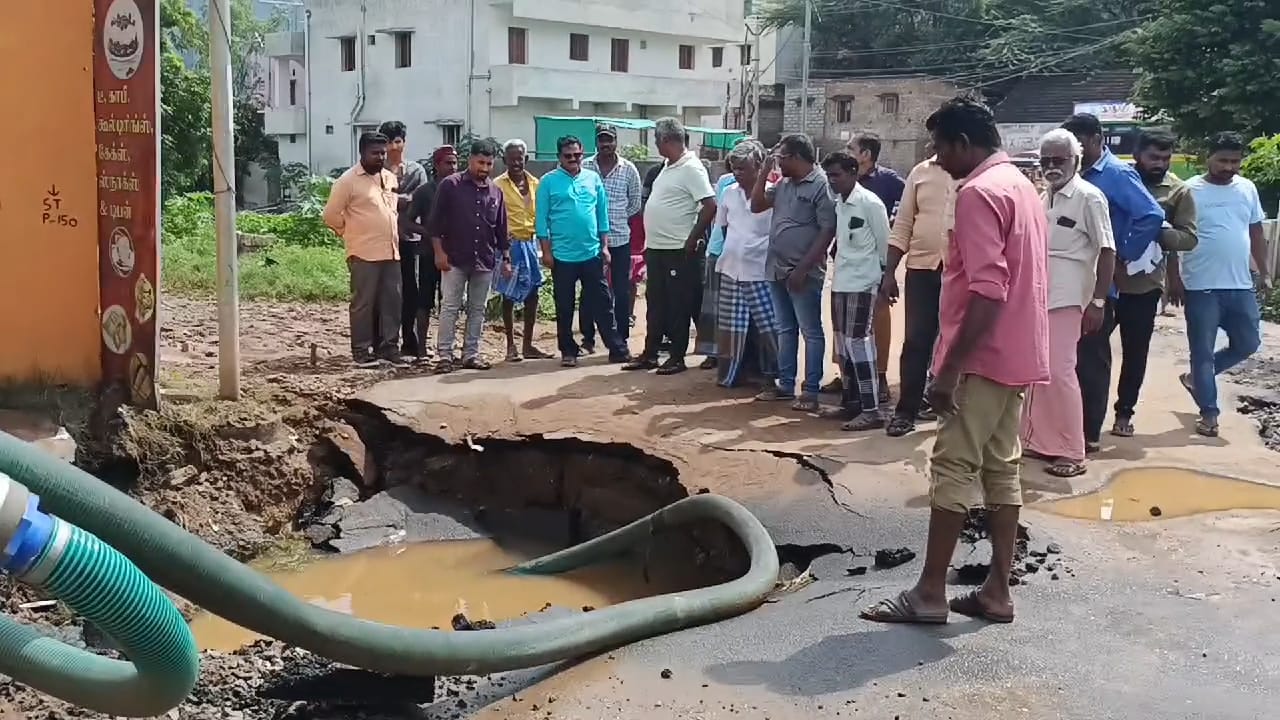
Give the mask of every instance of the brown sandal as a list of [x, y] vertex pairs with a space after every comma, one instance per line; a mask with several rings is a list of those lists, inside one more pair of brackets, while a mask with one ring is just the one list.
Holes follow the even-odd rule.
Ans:
[[902, 624], [946, 624], [948, 620], [948, 613], [921, 613], [914, 608], [907, 592], [903, 591], [893, 598], [887, 598], [859, 612], [861, 618], [870, 621], [883, 623]]
[[949, 610], [968, 617], [984, 619], [989, 622], [1003, 624], [1013, 623], [1015, 617], [1013, 613], [1005, 614], [995, 613], [988, 610], [982, 604], [978, 591], [974, 591], [957, 597], [949, 602]]

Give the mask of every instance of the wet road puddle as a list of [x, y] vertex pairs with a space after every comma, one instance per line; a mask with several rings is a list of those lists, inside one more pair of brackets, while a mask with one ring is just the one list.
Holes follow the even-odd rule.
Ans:
[[[541, 611], [547, 605], [580, 611], [585, 607], [597, 608], [676, 589], [647, 583], [639, 567], [623, 562], [600, 564], [557, 576], [516, 576], [501, 571], [537, 555], [513, 552], [490, 540], [467, 540], [384, 547], [349, 555], [324, 557], [298, 570], [268, 573], [272, 580], [307, 602], [365, 619], [413, 628], [450, 628], [460, 600], [465, 601], [467, 618], [500, 622]], [[198, 644], [205, 649], [230, 651], [259, 638], [256, 634], [213, 615], [201, 614], [190, 623]]]
[[1280, 510], [1280, 487], [1177, 468], [1140, 468], [1118, 472], [1105, 486], [1091, 493], [1038, 503], [1036, 509], [1061, 516], [1080, 519], [1119, 522], [1144, 521], [1232, 510]]

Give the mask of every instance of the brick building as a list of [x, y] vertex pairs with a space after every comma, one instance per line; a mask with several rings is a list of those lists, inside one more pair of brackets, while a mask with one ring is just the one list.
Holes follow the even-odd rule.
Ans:
[[[824, 153], [841, 148], [858, 131], [870, 131], [880, 136], [883, 144], [880, 163], [905, 174], [915, 164], [926, 157], [929, 135], [924, 126], [926, 118], [944, 101], [956, 95], [961, 89], [953, 83], [926, 75], [913, 75], [888, 78], [811, 79], [807, 106], [808, 130]], [[801, 85], [795, 83], [787, 85], [784, 106], [785, 133], [798, 131], [801, 124]]]

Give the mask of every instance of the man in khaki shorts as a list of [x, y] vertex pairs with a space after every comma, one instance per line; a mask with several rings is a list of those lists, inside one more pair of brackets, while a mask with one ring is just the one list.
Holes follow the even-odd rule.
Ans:
[[[931, 512], [924, 566], [915, 586], [862, 611], [863, 619], [895, 623], [946, 623], [950, 611], [995, 622], [1012, 622], [1014, 615], [1008, 584], [1016, 538], [1021, 499], [1019, 433], [1025, 388], [1049, 381], [1047, 290], [1048, 227], [1043, 206], [1035, 188], [1000, 149], [1000, 138], [991, 111], [979, 101], [962, 97], [948, 101], [926, 121], [942, 168], [964, 182], [956, 196], [955, 223], [944, 266], [939, 342], [929, 400], [941, 419], [931, 458]], [[980, 487], [985, 502], [993, 555], [988, 576], [981, 589], [947, 602], [946, 577], [957, 540]]]

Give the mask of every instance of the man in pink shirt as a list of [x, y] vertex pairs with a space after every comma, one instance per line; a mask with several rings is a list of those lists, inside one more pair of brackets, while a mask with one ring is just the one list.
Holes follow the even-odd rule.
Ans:
[[[940, 165], [962, 183], [956, 197], [954, 229], [945, 260], [940, 309], [940, 335], [933, 365], [935, 380], [929, 398], [941, 419], [931, 458], [931, 512], [924, 566], [916, 586], [861, 612], [863, 618], [879, 622], [946, 623], [950, 611], [995, 622], [1012, 622], [1014, 614], [1008, 585], [1022, 499], [1019, 473], [1021, 412], [1026, 387], [1049, 381], [1047, 290], [1048, 230], [1043, 205], [1032, 184], [1000, 149], [1000, 137], [990, 110], [979, 101], [962, 97], [948, 101], [927, 120]], [[979, 486], [984, 500], [993, 553], [988, 577], [980, 589], [947, 602], [945, 581], [955, 546]]]

